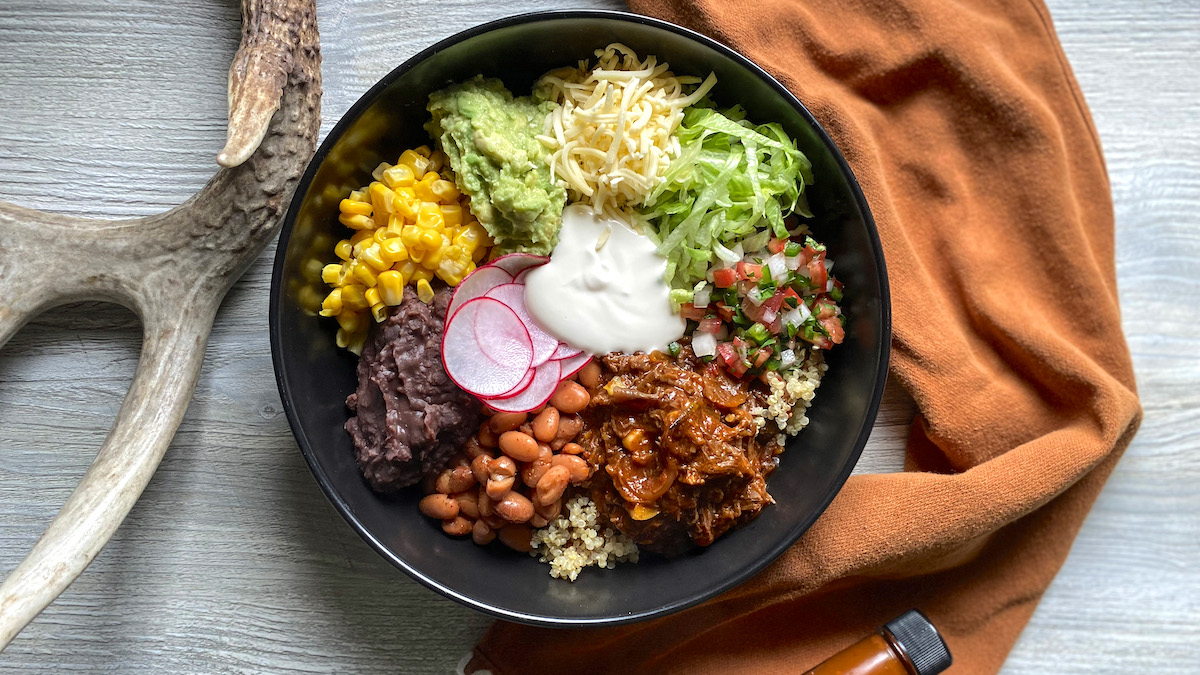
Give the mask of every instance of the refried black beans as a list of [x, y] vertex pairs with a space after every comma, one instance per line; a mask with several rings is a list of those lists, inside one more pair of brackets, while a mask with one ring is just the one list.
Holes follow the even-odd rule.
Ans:
[[347, 405], [354, 414], [344, 425], [355, 446], [357, 459], [364, 476], [372, 488], [380, 492], [392, 492], [440, 472], [481, 423], [481, 406], [477, 399], [457, 387], [448, 377], [441, 362], [440, 349], [445, 314], [453, 289], [442, 288], [436, 291], [433, 302], [427, 305], [410, 292], [400, 305], [392, 308], [386, 321], [375, 326], [363, 349], [357, 368], [358, 389], [347, 398]]

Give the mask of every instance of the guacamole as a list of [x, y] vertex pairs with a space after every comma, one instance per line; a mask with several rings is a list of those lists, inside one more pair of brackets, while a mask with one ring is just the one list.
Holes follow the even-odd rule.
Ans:
[[492, 236], [500, 254], [520, 251], [549, 256], [556, 243], [566, 197], [564, 189], [553, 180], [547, 161], [549, 151], [534, 137], [543, 131], [545, 118], [556, 106], [551, 102], [537, 102], [525, 97], [514, 98], [499, 80], [476, 78], [430, 94], [428, 108], [433, 120], [425, 127], [440, 142], [454, 172], [459, 189], [471, 198], [471, 211]]

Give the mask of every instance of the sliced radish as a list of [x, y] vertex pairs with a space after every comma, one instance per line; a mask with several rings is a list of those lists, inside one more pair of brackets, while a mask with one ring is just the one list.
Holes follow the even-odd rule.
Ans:
[[510, 307], [524, 323], [530, 334], [534, 352], [532, 367], [536, 367], [549, 360], [556, 351], [559, 344], [558, 340], [545, 332], [528, 313], [524, 300], [525, 286], [515, 283], [509, 283], [494, 287], [484, 296], [496, 299]]
[[513, 396], [517, 395], [524, 391], [531, 383], [535, 373], [535, 368], [531, 366], [526, 372], [520, 383], [511, 390], [501, 394], [498, 398]]
[[526, 389], [516, 396], [503, 398], [487, 398], [484, 403], [495, 410], [501, 412], [527, 412], [535, 409], [547, 403], [556, 390], [560, 381], [561, 370], [558, 361], [549, 361], [537, 367], [532, 381]]
[[583, 350], [576, 349], [564, 343], [560, 343], [557, 349], [551, 357], [551, 360], [560, 360], [581, 354]]
[[518, 252], [502, 256], [490, 262], [487, 266], [492, 266], [500, 268], [507, 272], [514, 277], [526, 269], [544, 264], [550, 261], [547, 257]]
[[453, 317], [458, 308], [468, 301], [483, 296], [494, 287], [513, 282], [513, 276], [499, 267], [485, 266], [479, 268], [463, 279], [455, 289], [447, 309], [446, 316], [447, 323]]
[[[530, 367], [533, 351], [528, 332], [514, 311], [499, 301], [484, 297], [465, 302], [447, 324], [441, 346], [443, 364], [448, 375], [461, 389], [480, 397], [501, 395], [518, 387]], [[481, 333], [487, 336], [487, 342], [481, 341], [476, 337]]]
[[556, 361], [560, 364], [562, 373], [560, 377], [565, 380], [571, 377], [581, 370], [592, 359], [591, 355], [580, 353], [580, 354]]
[[523, 270], [514, 277], [513, 282], [518, 283], [524, 284], [529, 274], [536, 267], [530, 267]]

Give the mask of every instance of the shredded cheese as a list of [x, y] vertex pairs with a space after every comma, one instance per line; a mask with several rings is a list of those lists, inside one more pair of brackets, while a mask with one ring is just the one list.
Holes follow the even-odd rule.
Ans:
[[[538, 82], [539, 95], [560, 105], [547, 119], [544, 133], [537, 138], [551, 150], [549, 160], [551, 172], [570, 193], [573, 201], [586, 201], [595, 212], [629, 221], [629, 211], [641, 205], [661, 182], [673, 158], [677, 158], [682, 148], [674, 134], [683, 117], [683, 109], [704, 97], [717, 82], [713, 73], [702, 82], [698, 77], [674, 76], [667, 63], [659, 63], [652, 55], [642, 62], [629, 47], [615, 42], [603, 50], [596, 50], [597, 64], [592, 70], [584, 60], [575, 68], [565, 68], [548, 73]], [[700, 85], [688, 95], [683, 91], [688, 85]]]

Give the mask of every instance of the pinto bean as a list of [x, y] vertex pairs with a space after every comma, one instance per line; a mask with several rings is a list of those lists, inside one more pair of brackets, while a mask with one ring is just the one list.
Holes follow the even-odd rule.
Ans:
[[487, 494], [486, 489], [486, 484], [481, 484], [476, 495], [476, 502], [480, 518], [485, 518], [494, 514], [493, 506], [493, 502]]
[[553, 407], [548, 407], [535, 417], [532, 423], [533, 436], [539, 441], [544, 442], [549, 442], [553, 440], [558, 433], [559, 419], [559, 413], [557, 409]]
[[584, 459], [573, 454], [561, 454], [553, 457], [551, 462], [552, 466], [562, 466], [568, 469], [570, 476], [570, 482], [574, 484], [580, 483], [588, 478], [590, 474], [590, 467]]
[[517, 471], [517, 466], [514, 460], [510, 457], [502, 455], [489, 462], [488, 468], [490, 477], [511, 477], [516, 475]]
[[531, 436], [519, 431], [507, 431], [500, 435], [499, 444], [502, 452], [517, 461], [528, 462], [534, 461], [540, 455], [536, 440]]
[[463, 452], [468, 459], [473, 461], [477, 457], [481, 455], [491, 456], [492, 452], [488, 449], [483, 447], [477, 437], [470, 437], [463, 446]]
[[595, 387], [599, 384], [599, 380], [601, 373], [600, 365], [593, 359], [578, 372], [578, 379], [581, 385], [590, 389]]
[[452, 519], [459, 515], [459, 505], [457, 501], [447, 495], [439, 493], [435, 493], [426, 496], [419, 503], [419, 509], [421, 513], [429, 517], [441, 520]]
[[541, 504], [548, 505], [560, 499], [570, 480], [571, 472], [566, 466], [556, 465], [549, 468], [539, 481], [535, 489], [536, 501]]
[[554, 440], [550, 442], [551, 448], [556, 451], [560, 450], [568, 443], [574, 440], [582, 429], [583, 425], [583, 419], [577, 414], [573, 414], [567, 415], [560, 412], [559, 425], [558, 432]]
[[483, 517], [482, 520], [493, 530], [497, 531], [509, 523], [504, 518], [493, 512], [490, 516]]
[[487, 454], [482, 454], [477, 456], [472, 460], [471, 469], [473, 475], [476, 481], [484, 485], [490, 476], [489, 469], [492, 458]]
[[539, 457], [525, 466], [521, 472], [523, 482], [529, 487], [535, 487], [537, 483], [545, 472], [551, 466], [553, 457], [553, 452], [547, 444], [543, 443], [539, 443]]
[[532, 529], [528, 525], [520, 524], [508, 524], [501, 528], [498, 533], [498, 537], [503, 544], [519, 552], [528, 553], [532, 548]]
[[569, 380], [560, 383], [550, 400], [550, 404], [562, 413], [572, 414], [577, 413], [586, 408], [591, 398], [586, 389], [578, 383]]
[[480, 516], [477, 492], [472, 491], [467, 491], [453, 496], [458, 503], [460, 514], [474, 520]]
[[522, 523], [528, 521], [534, 512], [533, 505], [528, 498], [514, 490], [507, 493], [503, 499], [496, 502], [494, 506], [495, 513], [512, 523]]
[[496, 448], [498, 443], [499, 434], [491, 430], [489, 424], [485, 424], [478, 430], [477, 439], [480, 445], [485, 448]]
[[486, 493], [489, 498], [497, 502], [505, 498], [512, 489], [515, 483], [515, 476], [509, 476], [507, 477], [493, 477], [488, 480], [486, 486]]
[[560, 452], [570, 455], [579, 455], [584, 451], [583, 447], [577, 443], [572, 442], [563, 444]]
[[496, 538], [496, 533], [484, 520], [477, 520], [474, 524], [472, 530], [472, 538], [475, 543], [479, 545], [486, 545]]
[[471, 533], [473, 525], [470, 520], [460, 515], [452, 519], [443, 520], [443, 531], [452, 536], [463, 536]]
[[516, 429], [527, 421], [527, 413], [496, 413], [490, 419], [488, 423], [489, 429], [494, 433], [499, 434]]
[[560, 514], [562, 503], [562, 499], [561, 498], [548, 505], [544, 505], [536, 503], [534, 505], [535, 509], [535, 513], [550, 521], [554, 520]]
[[448, 494], [460, 493], [465, 491], [475, 484], [476, 480], [469, 466], [459, 465], [449, 471], [447, 480]]
[[541, 528], [545, 527], [549, 524], [549, 520], [539, 514], [535, 511], [528, 522], [534, 528]]

